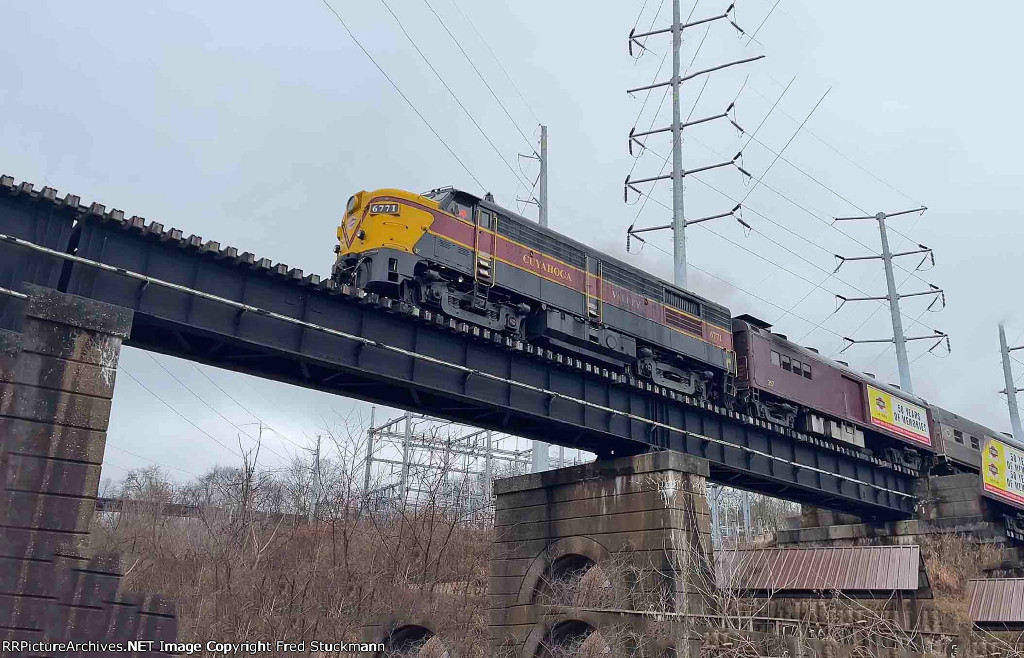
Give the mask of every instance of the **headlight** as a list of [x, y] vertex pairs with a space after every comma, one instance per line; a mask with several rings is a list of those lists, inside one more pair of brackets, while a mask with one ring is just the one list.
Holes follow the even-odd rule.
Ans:
[[357, 209], [358, 205], [358, 199], [356, 194], [350, 197], [347, 203], [346, 210], [346, 214], [351, 214]]

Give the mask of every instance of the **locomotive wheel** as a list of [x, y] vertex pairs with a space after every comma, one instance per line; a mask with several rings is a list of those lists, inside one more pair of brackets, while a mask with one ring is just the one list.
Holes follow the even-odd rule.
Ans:
[[416, 305], [420, 303], [420, 287], [417, 281], [407, 279], [401, 283], [400, 290], [400, 298], [405, 302]]

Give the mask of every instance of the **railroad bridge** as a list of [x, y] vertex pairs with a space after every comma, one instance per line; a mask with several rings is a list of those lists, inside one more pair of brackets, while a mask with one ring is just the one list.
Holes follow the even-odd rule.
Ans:
[[[232, 247], [93, 203], [0, 175], [0, 483], [0, 557], [16, 567], [0, 574], [0, 637], [22, 639], [71, 637], [175, 639], [174, 605], [159, 598], [120, 592], [121, 568], [115, 559], [88, 553], [88, 523], [97, 509], [117, 510], [117, 503], [96, 498], [120, 345], [125, 344], [275, 380], [595, 452], [597, 463], [499, 481], [490, 589], [491, 645], [527, 658], [563, 630], [606, 623], [599, 613], [582, 620], [576, 611], [559, 611], [537, 599], [542, 583], [569, 559], [599, 563], [615, 552], [629, 552], [643, 578], [666, 579], [672, 615], [701, 616], [708, 607], [697, 581], [708, 582], [712, 552], [705, 486], [708, 480], [814, 505], [818, 528], [789, 538], [791, 542], [857, 541], [930, 532], [936, 516], [983, 517], [973, 475], [926, 479], [919, 472], [618, 374], [572, 353], [556, 351], [298, 270]], [[875, 522], [862, 527], [836, 525], [851, 515]], [[685, 642], [701, 642], [687, 629]]]
[[94, 203], [84, 205], [79, 197], [1, 176], [0, 185], [0, 285], [15, 294], [0, 295], [0, 328], [18, 331], [27, 283], [132, 310], [134, 319], [124, 344], [254, 375], [594, 452], [602, 459], [668, 448], [707, 460], [711, 480], [871, 519], [905, 519], [914, 512], [913, 486], [920, 473], [798, 432], [613, 373], [572, 353], [554, 351], [349, 286], [345, 286], [230, 246]]

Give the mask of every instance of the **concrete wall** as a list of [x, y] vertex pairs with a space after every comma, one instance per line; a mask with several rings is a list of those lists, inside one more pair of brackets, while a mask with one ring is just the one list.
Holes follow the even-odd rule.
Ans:
[[77, 640], [175, 639], [177, 627], [174, 605], [156, 596], [121, 593], [122, 568], [118, 556], [92, 554], [88, 547], [89, 529], [93, 519], [120, 345], [131, 329], [132, 311], [28, 285], [22, 333], [0, 331], [0, 574], [0, 640]]

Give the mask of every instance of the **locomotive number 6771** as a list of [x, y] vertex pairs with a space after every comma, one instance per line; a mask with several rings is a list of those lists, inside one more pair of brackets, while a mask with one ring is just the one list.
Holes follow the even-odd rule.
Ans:
[[439, 309], [445, 314], [489, 329], [569, 349], [619, 371], [627, 371], [689, 396], [723, 403], [732, 392], [736, 367], [732, 344], [731, 318], [729, 310], [524, 218], [492, 202], [450, 187], [421, 195], [395, 189], [359, 192], [350, 199], [338, 233], [338, 256], [332, 272], [335, 279], [402, 298], [411, 303]]

